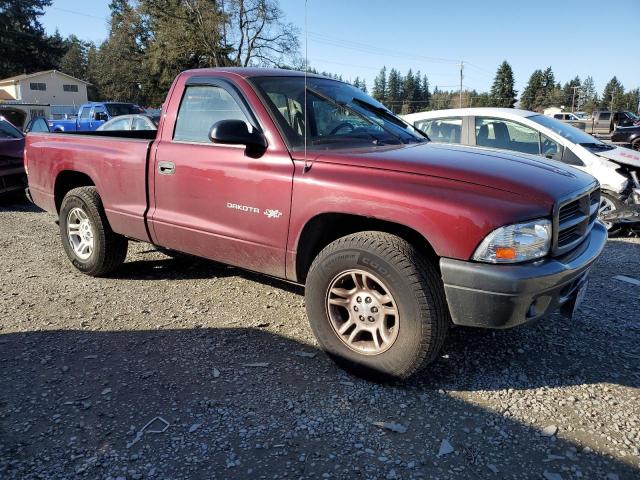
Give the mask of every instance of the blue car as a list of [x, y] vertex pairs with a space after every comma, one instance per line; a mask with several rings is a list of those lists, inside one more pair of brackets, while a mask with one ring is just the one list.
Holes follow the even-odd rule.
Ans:
[[81, 105], [75, 119], [49, 120], [49, 127], [52, 132], [70, 132], [95, 131], [106, 122], [118, 116], [132, 114], [139, 114], [145, 111], [137, 105], [131, 103], [111, 102], [91, 102], [86, 104]]

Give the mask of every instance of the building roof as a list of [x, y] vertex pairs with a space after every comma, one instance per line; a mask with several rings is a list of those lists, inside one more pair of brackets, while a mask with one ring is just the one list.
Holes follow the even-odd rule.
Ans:
[[25, 79], [31, 78], [53, 73], [68, 77], [76, 81], [89, 85], [91, 83], [56, 70], [48, 70], [46, 71], [36, 72], [29, 74], [22, 74], [10, 77], [4, 79], [0, 79], [0, 84], [7, 83], [15, 83]]

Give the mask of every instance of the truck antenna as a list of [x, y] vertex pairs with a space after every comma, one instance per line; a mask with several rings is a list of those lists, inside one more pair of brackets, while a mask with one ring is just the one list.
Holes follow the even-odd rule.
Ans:
[[304, 72], [304, 103], [303, 107], [304, 115], [304, 129], [303, 133], [304, 137], [304, 164], [303, 173], [305, 173], [311, 168], [311, 164], [308, 164], [307, 151], [307, 82], [308, 60], [308, 31], [307, 10], [307, 6], [308, 0], [305, 0], [304, 28], [305, 30], [305, 49]]

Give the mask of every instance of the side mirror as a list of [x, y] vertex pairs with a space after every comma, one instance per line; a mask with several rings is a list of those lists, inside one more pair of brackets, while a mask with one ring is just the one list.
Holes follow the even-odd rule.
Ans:
[[261, 154], [267, 149], [267, 143], [263, 134], [255, 130], [250, 132], [245, 122], [241, 120], [223, 120], [214, 124], [210, 131], [209, 138], [214, 143], [232, 145], [246, 145], [248, 154]]

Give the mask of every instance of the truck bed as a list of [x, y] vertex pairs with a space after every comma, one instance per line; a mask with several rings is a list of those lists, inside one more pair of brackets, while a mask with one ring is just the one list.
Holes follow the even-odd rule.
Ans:
[[81, 175], [90, 179], [100, 193], [109, 222], [114, 231], [141, 240], [150, 241], [144, 217], [148, 206], [147, 169], [149, 151], [157, 132], [151, 131], [105, 131], [101, 132], [40, 133], [30, 133], [26, 139], [29, 153], [25, 163], [29, 169], [29, 183], [30, 193], [35, 202], [50, 212], [57, 213], [61, 200], [56, 194], [58, 183], [51, 185], [58, 178], [57, 182], [74, 182]]

